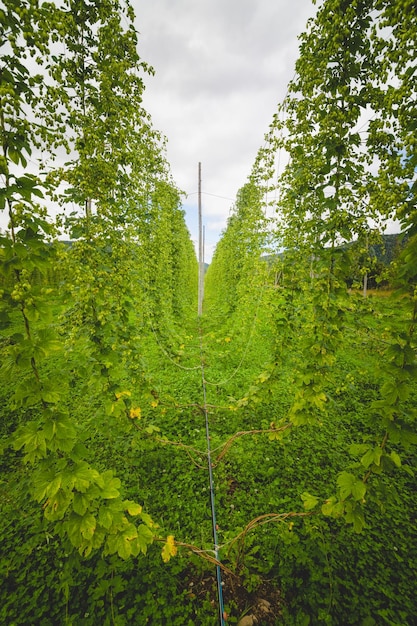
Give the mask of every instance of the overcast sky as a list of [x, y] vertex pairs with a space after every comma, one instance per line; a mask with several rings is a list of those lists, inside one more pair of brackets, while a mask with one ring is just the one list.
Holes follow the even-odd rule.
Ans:
[[184, 201], [187, 223], [194, 242], [197, 238], [198, 162], [202, 164], [202, 200], [206, 239], [206, 262], [210, 260], [221, 231], [224, 227], [238, 190], [245, 183], [278, 104], [285, 96], [288, 83], [294, 75], [294, 65], [298, 55], [298, 37], [304, 29], [308, 18], [316, 13], [311, 0], [130, 0], [136, 12], [137, 27], [140, 33], [139, 50], [142, 59], [154, 66], [155, 76], [147, 78], [144, 105], [151, 116], [155, 127], [168, 138], [167, 155], [175, 182], [188, 196]]

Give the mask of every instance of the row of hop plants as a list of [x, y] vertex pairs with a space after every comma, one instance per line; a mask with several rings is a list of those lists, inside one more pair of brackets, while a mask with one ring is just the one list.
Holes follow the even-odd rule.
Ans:
[[[133, 10], [128, 2], [67, 0], [61, 4], [6, 0], [1, 14], [4, 43], [1, 65], [0, 171], [3, 185], [0, 200], [5, 227], [0, 237], [0, 315], [2, 363], [0, 373], [6, 389], [12, 390], [6, 401], [6, 445], [16, 451], [13, 464], [6, 469], [5, 489], [11, 491], [17, 464], [24, 463], [28, 476], [27, 490], [41, 508], [48, 527], [71, 550], [86, 556], [98, 550], [124, 559], [144, 553], [157, 535], [156, 525], [140, 504], [140, 491], [127, 499], [121, 477], [116, 477], [108, 460], [95, 461], [94, 436], [98, 429], [109, 433], [109, 422], [122, 437], [132, 437], [141, 414], [140, 404], [150, 393], [142, 365], [141, 342], [151, 323], [162, 331], [179, 322], [194, 304], [197, 263], [180, 205], [182, 196], [172, 181], [165, 157], [163, 137], [154, 129], [142, 102], [145, 79], [153, 70], [139, 57]], [[72, 392], [81, 379], [92, 409], [89, 420], [79, 408], [80, 399]], [[163, 554], [174, 550], [171, 538]]]
[[[294, 612], [286, 615], [287, 623], [340, 623], [340, 619], [362, 624], [412, 622], [413, 585], [402, 589], [405, 609], [384, 609], [378, 596], [355, 614], [341, 616], [342, 606], [331, 596], [337, 584], [350, 586], [350, 601], [363, 592], [356, 587], [356, 570], [331, 582], [328, 605], [314, 597], [315, 588], [323, 598], [327, 593], [324, 583], [315, 585], [312, 580], [326, 580], [335, 554], [330, 546], [332, 533], [349, 531], [368, 534], [363, 541], [378, 542], [378, 531], [400, 514], [412, 534], [413, 518], [406, 504], [412, 497], [412, 485], [415, 462], [413, 447], [417, 442], [415, 395], [417, 376], [415, 323], [417, 312], [417, 262], [415, 112], [415, 60], [411, 51], [416, 42], [416, 13], [409, 0], [324, 0], [300, 39], [300, 56], [284, 102], [279, 105], [244, 188], [238, 194], [235, 206], [207, 273], [206, 310], [220, 313], [218, 322], [241, 348], [233, 372], [218, 383], [225, 387], [253, 353], [259, 317], [266, 319], [274, 337], [271, 357], [242, 391], [236, 406], [247, 407], [252, 421], [268, 412], [277, 416], [271, 424], [270, 437], [284, 443], [311, 432], [311, 451], [332, 418], [349, 431], [343, 456], [337, 448], [338, 438], [328, 441], [329, 453], [338, 456], [339, 465], [325, 484], [309, 485], [300, 502], [300, 510], [309, 514], [289, 548], [282, 544], [276, 566], [282, 589], [297, 589], [296, 575], [305, 570], [312, 529], [320, 529], [320, 541], [329, 542], [325, 555], [318, 550], [325, 565], [310, 567], [311, 581], [299, 581], [298, 597], [286, 597]], [[345, 375], [347, 353], [360, 355], [364, 348], [363, 333], [370, 336], [379, 361], [372, 363], [371, 392], [357, 385], [357, 415], [353, 422], [350, 412], [335, 416], [334, 392]], [[382, 246], [384, 229], [394, 219], [401, 232], [394, 258], [383, 271], [391, 289], [382, 313], [365, 297], [367, 282], [375, 270], [375, 250]], [[374, 555], [359, 548], [356, 557], [369, 565]], [[301, 454], [297, 465], [304, 466]]]
[[389, 269], [392, 299], [401, 298], [397, 313], [379, 339], [384, 345], [379, 371], [379, 396], [367, 409], [369, 426], [378, 423], [378, 434], [372, 443], [361, 441], [365, 433], [357, 433], [357, 444], [350, 449], [357, 463], [339, 474], [336, 485], [329, 485], [329, 497], [324, 501], [308, 493], [305, 497], [305, 509], [320, 509], [325, 516], [343, 518], [359, 533], [365, 526], [366, 501], [377, 491], [379, 478], [385, 471], [402, 470], [409, 445], [417, 442], [414, 411], [408, 402], [417, 376], [415, 326], [417, 311], [416, 181], [415, 120], [415, 63], [410, 44], [416, 37], [416, 14], [407, 0], [358, 0], [348, 3], [341, 0], [325, 0], [300, 39], [300, 55], [285, 99], [276, 112], [245, 187], [238, 194], [236, 205], [207, 274], [207, 306], [222, 312], [225, 326], [232, 325], [236, 332], [245, 329], [245, 342], [250, 341], [250, 330], [261, 309], [265, 309], [276, 329], [275, 355], [255, 385], [265, 402], [281, 377], [283, 360], [291, 353], [301, 354], [293, 374], [292, 398], [287, 413], [277, 426], [320, 426], [327, 414], [329, 388], [338, 366], [336, 354], [352, 322], [352, 310], [367, 311], [367, 305], [346, 289], [355, 274], [363, 282], [372, 269], [372, 246], [379, 245], [386, 222], [393, 219], [400, 225], [402, 243]]

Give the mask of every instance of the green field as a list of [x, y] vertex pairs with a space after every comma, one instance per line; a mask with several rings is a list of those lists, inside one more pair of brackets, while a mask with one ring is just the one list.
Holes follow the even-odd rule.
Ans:
[[[336, 359], [324, 386], [327, 402], [318, 422], [285, 429], [283, 440], [275, 430], [287, 417], [294, 393], [294, 368], [299, 367], [303, 340], [296, 332], [278, 362], [275, 325], [281, 309], [267, 289], [244, 334], [230, 327], [230, 320], [215, 320], [215, 327], [205, 315], [200, 322], [190, 315], [185, 327], [162, 334], [150, 330], [133, 349], [140, 352], [141, 371], [125, 383], [141, 412], [135, 420], [105, 415], [102, 393], [95, 393], [77, 370], [77, 345], [68, 353], [55, 355], [47, 367], [47, 374], [63, 380], [73, 371], [66, 403], [82, 425], [88, 461], [99, 468], [111, 468], [122, 481], [124, 497], [140, 502], [157, 525], [155, 538], [173, 535], [179, 551], [166, 565], [161, 558], [162, 543], [155, 541], [144, 555], [126, 560], [96, 553], [85, 559], [68, 547], [53, 522], [42, 519], [42, 507], [27, 500], [29, 474], [20, 461], [20, 453], [6, 450], [2, 465], [2, 622], [10, 624], [214, 624], [218, 610], [214, 565], [197, 554], [200, 549], [213, 554], [200, 349], [200, 331], [207, 394], [218, 531], [228, 623], [236, 623], [245, 613], [258, 615], [261, 624], [412, 624], [415, 614], [416, 571], [415, 452], [411, 449], [401, 454], [402, 466], [387, 462], [383, 474], [369, 478], [363, 512], [366, 525], [358, 534], [344, 520], [321, 515], [321, 506], [336, 493], [337, 477], [344, 471], [358, 472], [358, 454], [348, 454], [351, 444], [381, 446], [381, 428], [376, 415], [370, 416], [384, 376], [380, 362], [385, 349], [382, 331], [403, 309], [385, 298], [352, 296], [350, 313], [336, 352]], [[2, 440], [6, 443], [14, 428], [9, 399], [15, 387], [3, 386]], [[303, 506], [302, 493], [316, 496], [319, 504], [310, 511]], [[415, 406], [415, 384], [403, 410]], [[33, 417], [33, 409], [19, 411], [22, 422]], [[260, 599], [270, 603], [269, 612], [261, 612]], [[63, 320], [66, 308], [55, 307]], [[401, 448], [390, 444], [389, 454]], [[364, 466], [357, 475], [367, 474]]]
[[[10, 626], [250, 625], [414, 626], [417, 622], [416, 418], [417, 414], [417, 221], [416, 85], [417, 16], [413, 0], [322, 0], [300, 39], [300, 56], [283, 102], [279, 104], [243, 187], [239, 190], [204, 280], [204, 303], [198, 302], [198, 265], [183, 206], [183, 194], [172, 179], [164, 139], [143, 107], [144, 82], [154, 70], [140, 57], [133, 8], [127, 0], [67, 0], [52, 2], [4, 0], [0, 13], [3, 53], [0, 65], [0, 301], [0, 623]], [[399, 234], [385, 234], [394, 223]]]

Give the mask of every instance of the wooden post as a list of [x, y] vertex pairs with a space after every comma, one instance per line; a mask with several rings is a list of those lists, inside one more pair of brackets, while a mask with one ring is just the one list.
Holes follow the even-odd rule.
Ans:
[[[367, 298], [368, 277], [368, 271], [366, 271], [363, 278], [363, 298]], [[366, 234], [366, 249], [368, 256], [366, 260], [368, 266], [369, 256], [369, 245], [368, 234]]]
[[203, 304], [204, 290], [204, 249], [203, 236], [202, 213], [201, 190], [201, 164], [199, 161], [198, 166], [198, 209], [199, 231], [199, 262], [198, 285], [198, 316], [202, 315]]

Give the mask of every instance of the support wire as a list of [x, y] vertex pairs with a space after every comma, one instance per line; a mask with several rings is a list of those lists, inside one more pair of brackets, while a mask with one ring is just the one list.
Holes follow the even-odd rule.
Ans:
[[[217, 529], [214, 486], [213, 471], [211, 458], [210, 435], [208, 414], [206, 390], [205, 372], [204, 365], [203, 345], [202, 330], [200, 325], [199, 329], [200, 339], [201, 365], [203, 398], [203, 407], [205, 418], [205, 422], [207, 445], [207, 451], [209, 475], [210, 497], [212, 524], [213, 533], [214, 553], [216, 560], [219, 562]], [[218, 599], [220, 626], [225, 626], [225, 616], [221, 570], [220, 565], [216, 565], [216, 572]]]

